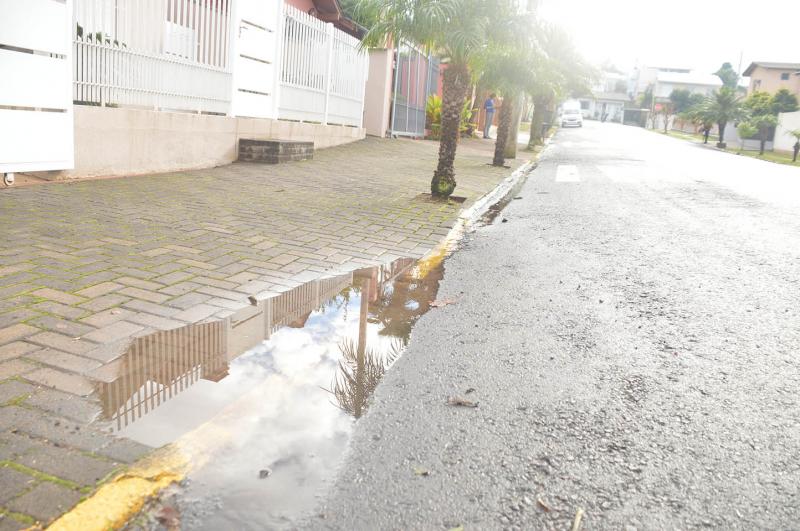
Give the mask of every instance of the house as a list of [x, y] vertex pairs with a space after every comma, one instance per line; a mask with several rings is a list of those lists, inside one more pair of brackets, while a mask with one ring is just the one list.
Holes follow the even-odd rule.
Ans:
[[668, 101], [671, 93], [675, 90], [686, 90], [693, 94], [700, 94], [704, 96], [709, 96], [716, 90], [720, 89], [724, 84], [719, 77], [713, 74], [708, 74], [689, 71], [687, 72], [658, 72], [653, 87], [653, 93], [656, 102], [663, 102]]
[[581, 111], [584, 118], [600, 120], [604, 119], [608, 121], [622, 123], [626, 106], [631, 100], [628, 91], [628, 76], [619, 72], [606, 71], [602, 73], [600, 80], [592, 89], [591, 95], [579, 98]]
[[658, 75], [664, 73], [687, 74], [691, 72], [691, 68], [677, 67], [658, 67], [636, 66], [631, 72], [628, 82], [628, 93], [631, 98], [635, 100], [639, 98], [648, 88], [654, 86], [658, 79]]
[[743, 76], [751, 79], [748, 88], [748, 95], [756, 91], [763, 91], [773, 94], [782, 89], [787, 89], [800, 98], [800, 63], [786, 63], [757, 61], [750, 64], [747, 69], [743, 72]]
[[4, 2], [0, 22], [0, 58], [10, 71], [0, 89], [0, 173], [53, 171], [42, 176], [51, 179], [152, 173], [222, 165], [237, 160], [239, 138], [266, 138], [314, 142], [316, 149], [354, 141], [364, 137], [363, 118], [368, 59], [358, 37], [362, 30], [342, 14], [337, 0], [165, 0], [123, 3], [116, 0], [63, 0], [59, 2]]

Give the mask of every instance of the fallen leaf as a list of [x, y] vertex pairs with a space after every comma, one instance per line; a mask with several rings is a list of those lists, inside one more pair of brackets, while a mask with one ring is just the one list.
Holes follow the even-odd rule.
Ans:
[[465, 392], [465, 394], [469, 394], [473, 392], [475, 392], [475, 388], [469, 387]]
[[459, 526], [451, 528], [447, 531], [464, 531], [464, 529], [463, 525], [459, 525]]
[[259, 479], [263, 479], [267, 478], [272, 474], [272, 470], [268, 468], [266, 468], [259, 471]]
[[543, 511], [547, 512], [551, 512], [551, 507], [539, 497], [537, 497], [536, 502], [537, 500], [537, 504]]
[[430, 476], [430, 471], [424, 468], [420, 467], [414, 467], [414, 473], [415, 475], [425, 477]]
[[478, 408], [478, 402], [474, 402], [460, 397], [448, 397], [447, 404], [452, 406], [456, 406], [474, 408]]
[[430, 303], [430, 306], [436, 308], [442, 307], [451, 304], [458, 302], [458, 300], [456, 299], [442, 299], [438, 300], [435, 300]]
[[156, 518], [160, 524], [171, 530], [180, 528], [180, 516], [178, 512], [174, 507], [168, 506], [162, 506], [156, 514]]

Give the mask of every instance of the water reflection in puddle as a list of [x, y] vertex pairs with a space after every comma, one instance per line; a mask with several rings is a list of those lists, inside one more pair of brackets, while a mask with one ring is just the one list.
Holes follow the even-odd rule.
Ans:
[[224, 321], [189, 326], [137, 339], [121, 361], [117, 379], [99, 385], [105, 415], [119, 434], [156, 448], [170, 442], [193, 448], [190, 478], [177, 497], [182, 528], [220, 529], [286, 527], [315, 505], [315, 497], [334, 476], [347, 448], [354, 421], [366, 411], [372, 392], [406, 345], [415, 322], [435, 298], [444, 268], [422, 271], [411, 259], [310, 283], [237, 312]]

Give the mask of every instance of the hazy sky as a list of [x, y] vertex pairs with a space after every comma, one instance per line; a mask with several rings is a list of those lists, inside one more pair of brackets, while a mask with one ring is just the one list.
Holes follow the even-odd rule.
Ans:
[[597, 64], [607, 60], [626, 69], [637, 63], [652, 66], [677, 66], [712, 72], [726, 61], [731, 62], [736, 69], [743, 52], [742, 70], [753, 60], [800, 63], [800, 3], [795, 0], [665, 0], [658, 2], [650, 0], [540, 0], [542, 16], [562, 26], [572, 35], [577, 47], [586, 58]]

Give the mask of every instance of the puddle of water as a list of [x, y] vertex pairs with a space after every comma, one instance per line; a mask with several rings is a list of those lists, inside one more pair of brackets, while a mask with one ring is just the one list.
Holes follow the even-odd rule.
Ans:
[[188, 450], [193, 466], [176, 499], [183, 529], [213, 529], [290, 527], [293, 521], [315, 507], [316, 498], [335, 475], [347, 449], [354, 421], [368, 409], [370, 397], [384, 374], [406, 346], [414, 324], [435, 299], [444, 266], [428, 269], [407, 258], [385, 266], [363, 269], [350, 274], [312, 282], [239, 311], [223, 321], [193, 325], [136, 339], [122, 359], [117, 378], [98, 385], [105, 417], [119, 434], [154, 447], [172, 443]]

